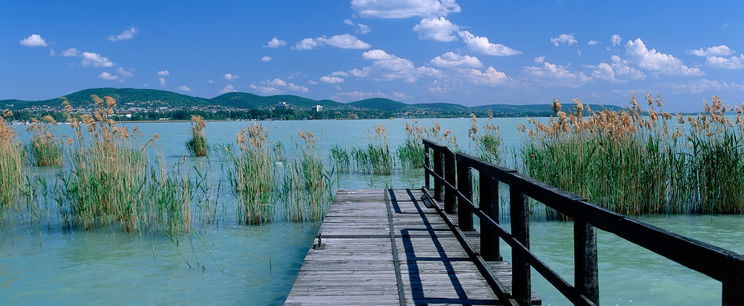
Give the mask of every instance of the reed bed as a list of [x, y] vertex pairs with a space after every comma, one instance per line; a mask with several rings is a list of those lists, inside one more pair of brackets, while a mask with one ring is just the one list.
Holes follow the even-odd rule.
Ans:
[[425, 154], [422, 140], [427, 136], [427, 129], [418, 125], [415, 119], [412, 124], [406, 123], [405, 129], [406, 133], [406, 138], [404, 142], [397, 150], [399, 161], [404, 171], [415, 169], [419, 169], [423, 167], [425, 158], [424, 155]]
[[349, 173], [351, 164], [351, 154], [347, 149], [337, 145], [332, 146], [330, 151], [331, 155], [331, 159], [334, 163], [334, 167], [337, 173]]
[[[556, 115], [546, 125], [531, 119], [529, 128], [524, 127], [531, 140], [522, 147], [521, 155], [525, 168], [532, 177], [578, 194], [608, 209], [630, 215], [667, 213], [686, 214], [727, 214], [744, 212], [744, 153], [742, 113], [744, 106], [725, 107], [718, 97], [714, 97], [711, 105], [705, 104], [705, 112], [685, 118], [662, 111], [662, 99], [646, 96], [648, 108], [644, 113], [635, 97], [631, 99], [631, 106], [625, 111], [610, 111], [590, 112], [579, 100], [575, 100], [576, 108], [568, 113], [563, 111], [559, 101], [555, 100], [553, 105]], [[565, 219], [558, 213], [546, 207], [546, 214], [549, 219]], [[736, 124], [726, 113], [736, 111]]]
[[187, 142], [186, 146], [191, 155], [197, 157], [202, 157], [207, 156], [208, 149], [206, 137], [204, 129], [206, 125], [203, 119], [203, 117], [195, 115], [191, 117], [192, 122], [191, 133], [191, 139]]
[[24, 154], [20, 143], [16, 140], [14, 131], [7, 123], [5, 118], [12, 116], [12, 111], [6, 110], [0, 114], [0, 215], [2, 215], [6, 208], [12, 208], [23, 190], [26, 182], [24, 162]]
[[110, 97], [101, 98], [93, 94], [92, 99], [98, 108], [93, 113], [76, 116], [71, 113], [72, 106], [64, 100], [65, 116], [75, 132], [76, 139], [68, 138], [69, 160], [69, 167], [58, 174], [59, 183], [56, 197], [63, 220], [69, 227], [80, 227], [86, 230], [102, 226], [117, 225], [127, 232], [162, 231], [172, 234], [189, 232], [191, 224], [191, 213], [190, 206], [191, 190], [187, 174], [181, 176], [179, 169], [174, 169], [170, 176], [161, 161], [148, 161], [147, 152], [150, 144], [158, 139], [157, 134], [143, 146], [138, 146], [133, 140], [134, 135], [139, 133], [136, 129], [131, 132], [126, 128], [117, 126], [115, 121], [110, 118], [117, 101]]
[[29, 133], [32, 135], [31, 142], [27, 147], [27, 151], [29, 152], [33, 162], [37, 167], [46, 167], [48, 166], [59, 167], [63, 166], [63, 151], [61, 143], [50, 130], [50, 126], [58, 124], [51, 115], [46, 115], [40, 120], [33, 118], [28, 128]]
[[333, 172], [326, 170], [316, 150], [316, 138], [310, 131], [301, 130], [297, 132], [301, 142], [296, 144], [296, 159], [288, 162], [283, 175], [282, 200], [285, 205], [284, 213], [287, 220], [298, 222], [309, 221], [318, 221], [323, 217], [325, 210], [331, 202], [333, 197]]
[[500, 149], [502, 142], [498, 125], [493, 122], [493, 115], [489, 110], [488, 123], [484, 125], [483, 129], [479, 129], [477, 121], [478, 120], [475, 114], [471, 114], [471, 127], [468, 134], [476, 148], [478, 153], [477, 153], [480, 158], [492, 164], [500, 164], [502, 160]]
[[228, 172], [228, 178], [231, 184], [233, 192], [238, 200], [237, 216], [240, 223], [245, 224], [259, 224], [271, 221], [278, 195], [276, 187], [278, 185], [273, 161], [269, 150], [268, 137], [268, 130], [258, 122], [238, 132], [237, 139], [239, 150], [230, 154], [231, 158], [231, 166]]
[[368, 133], [369, 144], [365, 147], [352, 149], [351, 154], [356, 170], [362, 173], [380, 175], [391, 175], [395, 165], [395, 159], [390, 150], [384, 125], [380, 125], [375, 128], [375, 134], [373, 136]]

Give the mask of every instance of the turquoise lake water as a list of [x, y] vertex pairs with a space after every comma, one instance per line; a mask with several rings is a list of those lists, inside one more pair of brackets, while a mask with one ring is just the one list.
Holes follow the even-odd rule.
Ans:
[[[91, 231], [65, 230], [53, 219], [36, 222], [5, 222], [0, 228], [0, 304], [187, 304], [254, 305], [281, 304], [286, 297], [319, 225], [315, 223], [275, 223], [257, 226], [238, 225], [234, 216], [234, 200], [224, 178], [223, 163], [218, 158], [198, 159], [188, 157], [184, 144], [189, 135], [190, 123], [133, 123], [126, 126], [138, 126], [146, 138], [155, 133], [161, 135], [156, 148], [169, 164], [185, 159], [187, 163], [207, 170], [212, 187], [222, 181], [221, 190], [211, 190], [220, 194], [220, 215], [214, 223], [199, 224], [189, 236], [173, 239], [157, 234], [130, 234], [110, 227]], [[699, 305], [720, 303], [721, 291], [719, 283], [600, 230], [599, 246], [601, 303], [607, 305]], [[262, 122], [268, 127], [271, 141], [281, 141], [289, 149], [298, 129], [310, 130], [319, 140], [319, 151], [326, 152], [333, 144], [349, 148], [368, 144], [368, 131], [381, 124], [386, 127], [389, 144], [394, 148], [405, 140], [404, 126], [412, 120], [393, 119], [389, 120], [358, 120], [280, 121]], [[660, 227], [738, 252], [744, 252], [744, 216], [653, 216], [640, 219]], [[568, 279], [572, 280], [572, 224], [568, 222], [533, 221], [531, 229], [532, 247], [544, 260]], [[391, 176], [347, 174], [339, 176], [339, 188], [419, 187], [424, 183], [421, 171], [406, 175], [398, 171]], [[510, 157], [525, 138], [517, 129], [526, 120], [519, 118], [499, 118], [494, 120], [500, 126], [507, 165], [514, 165]], [[232, 144], [240, 128], [246, 127], [250, 122], [209, 122], [206, 129], [208, 140], [213, 144]], [[436, 122], [456, 135], [459, 147], [466, 151], [471, 147], [467, 135], [470, 119], [424, 119], [417, 122], [427, 127]], [[533, 271], [534, 290], [543, 298], [545, 305], [564, 305], [569, 303]], [[16, 126], [21, 140], [29, 140], [22, 126]], [[57, 133], [70, 134], [70, 127], [59, 125]], [[56, 170], [42, 170], [52, 178]]]

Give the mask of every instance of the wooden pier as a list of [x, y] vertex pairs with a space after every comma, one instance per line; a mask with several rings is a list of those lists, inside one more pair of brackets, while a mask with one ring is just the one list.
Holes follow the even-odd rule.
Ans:
[[[457, 223], [456, 215], [445, 221], [435, 208], [427, 208], [422, 200], [423, 190], [400, 189], [376, 190], [339, 190], [320, 228], [319, 235], [308, 253], [295, 283], [286, 301], [286, 305], [315, 304], [384, 304], [388, 305], [425, 304], [502, 304], [450, 226]], [[488, 265], [494, 275], [510, 290], [511, 266], [505, 261], [488, 261]], [[465, 235], [467, 242], [477, 250], [479, 246], [478, 234], [473, 232]], [[540, 299], [533, 293], [532, 304], [540, 304]]]
[[[354, 190], [339, 191], [323, 222], [313, 247], [308, 253], [295, 283], [285, 303], [289, 305], [310, 304], [363, 304], [384, 305], [433, 304], [486, 304], [519, 305], [540, 304], [540, 300], [531, 289], [533, 271], [540, 275], [574, 305], [598, 305], [600, 301], [597, 234], [598, 228], [718, 281], [721, 285], [721, 300], [723, 305], [744, 305], [744, 256], [703, 242], [676, 234], [600, 207], [579, 196], [460, 152], [454, 152], [443, 146], [424, 139], [424, 187], [420, 189]], [[528, 199], [539, 202], [573, 220], [573, 254], [565, 254], [573, 259], [573, 283], [557, 272], [530, 250], [530, 206]], [[506, 244], [511, 254], [511, 263], [501, 261], [501, 242]], [[508, 232], [500, 223], [502, 205], [510, 222]], [[508, 186], [508, 205], [503, 205], [499, 192]], [[476, 229], [473, 217], [480, 219]]]

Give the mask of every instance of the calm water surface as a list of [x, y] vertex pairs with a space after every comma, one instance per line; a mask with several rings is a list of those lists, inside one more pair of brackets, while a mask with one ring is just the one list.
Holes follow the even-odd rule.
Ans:
[[[146, 137], [159, 133], [158, 150], [169, 164], [184, 159], [191, 165], [207, 169], [213, 191], [220, 194], [220, 214], [216, 222], [199, 225], [190, 236], [171, 239], [162, 235], [121, 233], [118, 229], [99, 229], [95, 231], [64, 231], [55, 220], [36, 222], [5, 222], [0, 229], [0, 304], [250, 304], [280, 304], [285, 299], [319, 224], [275, 223], [258, 226], [239, 226], [234, 219], [234, 202], [221, 169], [224, 163], [218, 159], [195, 159], [187, 157], [184, 144], [189, 134], [190, 123], [135, 123]], [[695, 305], [720, 303], [720, 284], [607, 233], [599, 232], [599, 245], [601, 302], [606, 305]], [[405, 139], [404, 126], [412, 120], [391, 120], [275, 121], [266, 123], [272, 141], [281, 141], [290, 152], [298, 129], [310, 130], [319, 138], [319, 149], [324, 152], [334, 144], [349, 148], [366, 144], [368, 132], [378, 125], [385, 125], [390, 145], [394, 148]], [[643, 221], [738, 252], [744, 252], [744, 218], [737, 216], [665, 216], [661, 217], [642, 217]], [[567, 222], [532, 221], [532, 248], [567, 279], [572, 281], [572, 224]], [[349, 174], [339, 176], [339, 188], [419, 187], [423, 184], [421, 172], [405, 174], [399, 172], [390, 177]], [[507, 165], [513, 166], [513, 155], [524, 138], [517, 128], [525, 118], [494, 119], [501, 129]], [[249, 122], [209, 122], [206, 129], [211, 144], [231, 144], [240, 128], [247, 126]], [[423, 119], [418, 123], [429, 127], [434, 121], [456, 135], [459, 148], [466, 151], [473, 149], [466, 134], [471, 124], [468, 119]], [[569, 303], [533, 270], [534, 290], [543, 297], [545, 305], [563, 305]], [[57, 133], [70, 134], [70, 127], [60, 126]], [[19, 137], [27, 142], [28, 136], [19, 125]], [[220, 190], [215, 189], [219, 181], [223, 182]], [[44, 170], [52, 177], [55, 170]], [[509, 249], [504, 247], [506, 258]]]

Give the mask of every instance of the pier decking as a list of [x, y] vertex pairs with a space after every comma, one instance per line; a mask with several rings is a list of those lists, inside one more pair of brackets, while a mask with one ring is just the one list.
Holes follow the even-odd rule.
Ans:
[[[286, 305], [317, 304], [374, 304], [378, 305], [437, 304], [502, 304], [485, 278], [448, 223], [457, 223], [456, 214], [445, 221], [435, 208], [427, 208], [422, 199], [423, 191], [408, 189], [385, 189], [339, 190], [320, 228], [320, 234], [309, 251], [295, 283], [286, 301]], [[507, 291], [511, 290], [511, 266], [505, 261], [490, 261], [486, 264]], [[465, 239], [476, 252], [479, 248], [478, 232], [466, 232]], [[532, 304], [540, 304], [540, 300], [533, 292]]]

